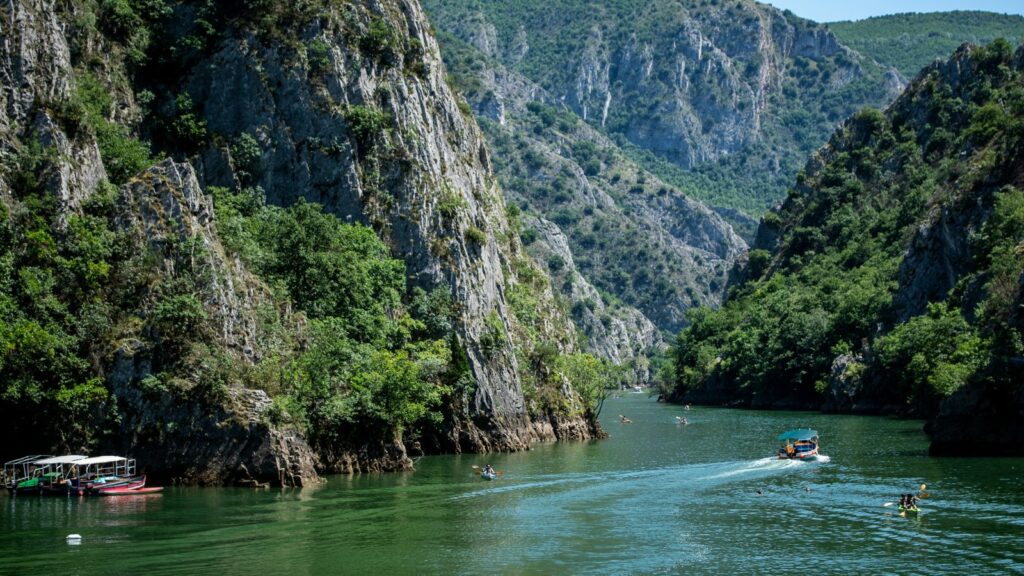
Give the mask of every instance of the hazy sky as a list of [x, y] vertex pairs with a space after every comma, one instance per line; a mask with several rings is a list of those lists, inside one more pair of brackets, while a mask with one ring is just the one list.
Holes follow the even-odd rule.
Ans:
[[821, 22], [861, 19], [879, 15], [907, 12], [923, 12], [961, 10], [982, 10], [1003, 13], [1024, 14], [1024, 0], [762, 0], [779, 8], [790, 10], [799, 16]]

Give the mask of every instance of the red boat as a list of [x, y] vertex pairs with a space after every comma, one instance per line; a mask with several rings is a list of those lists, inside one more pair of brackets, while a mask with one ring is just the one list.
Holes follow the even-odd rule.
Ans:
[[98, 494], [102, 496], [125, 496], [140, 495], [153, 494], [161, 492], [163, 488], [161, 487], [140, 487], [138, 488], [112, 488], [104, 490]]
[[110, 481], [100, 484], [90, 484], [80, 490], [86, 495], [102, 495], [111, 491], [135, 490], [145, 487], [146, 481], [146, 475], [128, 478], [118, 479], [114, 481]]
[[133, 490], [145, 487], [146, 475], [135, 475], [135, 460], [117, 456], [100, 456], [77, 461], [75, 464], [78, 468], [78, 478], [74, 480], [73, 491], [79, 495], [101, 495], [111, 490]]

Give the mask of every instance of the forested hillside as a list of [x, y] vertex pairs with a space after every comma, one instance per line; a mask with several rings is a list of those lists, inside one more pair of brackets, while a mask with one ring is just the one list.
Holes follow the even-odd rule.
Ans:
[[874, 59], [885, 66], [896, 67], [905, 78], [913, 78], [924, 67], [932, 63], [936, 59], [944, 59], [963, 43], [984, 45], [1000, 37], [1016, 43], [1024, 38], [1024, 16], [975, 11], [952, 11], [948, 12], [898, 14], [869, 18], [858, 21], [828, 23], [829, 27], [843, 44], [866, 56]]
[[854, 115], [805, 166], [782, 207], [765, 215], [747, 265], [722, 310], [694, 310], [676, 345], [677, 399], [751, 405], [908, 414], [931, 418], [932, 452], [1020, 452], [1022, 436], [1024, 325], [1024, 167], [1024, 50], [998, 40], [987, 47], [967, 47], [923, 71], [885, 114], [870, 109]]

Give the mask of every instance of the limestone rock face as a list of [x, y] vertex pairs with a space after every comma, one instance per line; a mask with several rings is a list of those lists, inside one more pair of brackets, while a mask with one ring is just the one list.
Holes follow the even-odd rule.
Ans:
[[[163, 361], [160, 347], [149, 347], [137, 341], [123, 345], [116, 353], [107, 379], [124, 413], [115, 443], [138, 458], [151, 474], [178, 482], [212, 484], [253, 483], [298, 486], [318, 482], [318, 460], [299, 431], [270, 423], [271, 398], [263, 391], [231, 386], [220, 392], [202, 392], [199, 375], [165, 387], [163, 393], [147, 392], [143, 380], [154, 377]], [[202, 296], [212, 341], [240, 363], [249, 363], [261, 356], [267, 344], [259, 310], [274, 306], [268, 289], [236, 260], [227, 256], [214, 227], [212, 202], [201, 190], [192, 165], [164, 160], [121, 188], [116, 225], [142, 250], [158, 256], [158, 276], [168, 278], [180, 276], [187, 265], [190, 274], [201, 279], [196, 291]], [[192, 256], [187, 263], [170, 255], [172, 246], [190, 242]], [[140, 304], [142, 315], [152, 314], [152, 302], [145, 298]]]
[[189, 389], [160, 393], [148, 393], [139, 388], [139, 381], [152, 373], [151, 352], [137, 343], [127, 343], [118, 351], [109, 375], [109, 381], [123, 412], [121, 431], [111, 443], [114, 448], [136, 457], [140, 470], [155, 480], [187, 484], [216, 485], [246, 484], [250, 485], [307, 486], [319, 482], [317, 458], [300, 433], [292, 429], [276, 427], [266, 422], [271, 400], [264, 391], [239, 388], [228, 389], [225, 397], [213, 402]]
[[[168, 245], [177, 242], [194, 242], [199, 245], [192, 265], [209, 282], [200, 288], [206, 299], [203, 303], [217, 332], [217, 340], [236, 353], [251, 358], [260, 358], [263, 345], [260, 340], [262, 332], [257, 317], [260, 307], [272, 306], [269, 290], [236, 259], [228, 256], [221, 244], [214, 225], [212, 200], [202, 192], [191, 164], [166, 160], [141, 174], [122, 188], [118, 203], [119, 213], [116, 225], [154, 253], [163, 254]], [[175, 262], [169, 258], [162, 262], [163, 274], [174, 275]]]
[[641, 311], [629, 306], [612, 307], [606, 303], [600, 293], [579, 271], [573, 259], [568, 240], [556, 224], [546, 220], [531, 217], [524, 220], [527, 227], [538, 232], [538, 239], [530, 247], [530, 252], [541, 262], [560, 261], [559, 270], [554, 270], [548, 264], [548, 271], [556, 285], [560, 285], [572, 304], [572, 318], [586, 336], [586, 350], [601, 358], [607, 358], [617, 365], [628, 364], [633, 367], [633, 374], [629, 375], [629, 384], [648, 384], [651, 379], [650, 369], [645, 356], [649, 351], [663, 349], [665, 345], [657, 328]]
[[[303, 50], [267, 41], [244, 29], [230, 30], [208, 59], [187, 74], [184, 83], [211, 131], [224, 137], [203, 154], [199, 169], [204, 183], [222, 185], [257, 185], [266, 191], [268, 202], [287, 205], [301, 198], [320, 203], [341, 218], [373, 225], [408, 266], [410, 284], [428, 289], [445, 286], [458, 304], [457, 334], [478, 385], [467, 416], [459, 424], [462, 449], [508, 450], [526, 448], [531, 438], [516, 355], [510, 339], [485, 352], [481, 344], [487, 316], [495, 314], [511, 333], [512, 322], [505, 291], [516, 279], [510, 266], [516, 245], [497, 240], [511, 237], [501, 193], [490, 171], [490, 158], [474, 119], [460, 108], [459, 99], [447, 84], [437, 47], [418, 2], [357, 2], [331, 10], [294, 33]], [[352, 49], [353, 39], [367, 35], [372, 26], [386, 26], [405, 50], [391, 49], [377, 54], [366, 48]], [[260, 158], [243, 169], [232, 145], [246, 134], [260, 144]], [[314, 45], [326, 48], [314, 63], [302, 58]], [[380, 122], [367, 130], [367, 117]], [[480, 39], [486, 48], [487, 34]]]
[[[65, 215], [79, 206], [107, 176], [94, 137], [87, 133], [70, 134], [55, 120], [53, 111], [69, 99], [74, 90], [75, 83], [65, 26], [53, 4], [44, 0], [6, 1], [0, 7], [0, 92], [0, 157], [11, 157], [32, 144], [55, 151], [49, 155], [51, 163], [40, 171], [46, 174], [43, 185], [56, 197], [62, 226]], [[9, 185], [0, 178], [0, 195], [4, 194]]]
[[[685, 325], [685, 311], [694, 306], [720, 304], [724, 297], [728, 273], [736, 259], [746, 250], [746, 243], [719, 214], [634, 163], [613, 141], [586, 122], [561, 122], [541, 131], [536, 128], [537, 104], [556, 110], [563, 104], [557, 96], [521, 74], [493, 61], [467, 81], [479, 86], [468, 98], [474, 111], [481, 120], [494, 153], [495, 172], [503, 183], [506, 199], [538, 217], [526, 218], [527, 228], [542, 220], [548, 223], [529, 233], [544, 240], [556, 228], [564, 237], [579, 279], [622, 300], [627, 308], [638, 310], [661, 331], [676, 331]], [[547, 266], [547, 257], [558, 253], [563, 261], [568, 261], [562, 251], [528, 245], [528, 249], [555, 278], [555, 287], [573, 302], [603, 302], [604, 297], [583, 296], [565, 281], [571, 277]], [[644, 330], [631, 332], [637, 336], [627, 347], [643, 349], [649, 345]], [[602, 339], [591, 327], [579, 326], [592, 338]], [[621, 345], [597, 345], [592, 351], [608, 351]], [[611, 309], [606, 302], [598, 304], [602, 310]]]
[[[551, 94], [591, 124], [622, 134], [631, 142], [688, 169], [726, 158], [765, 138], [773, 138], [779, 116], [789, 112], [771, 102], [792, 97], [783, 93], [794, 68], [828, 67], [828, 73], [809, 82], [826, 93], [838, 92], [866, 75], [861, 57], [841, 44], [828, 28], [755, 2], [693, 4], [656, 1], [618, 13], [619, 7], [555, 7], [538, 2], [526, 4], [516, 12], [497, 7], [481, 7], [469, 2], [427, 0], [427, 6], [437, 26], [485, 54], [492, 63], [515, 67], [544, 85]], [[558, 67], [537, 59], [525, 68], [520, 65], [529, 53], [531, 35], [550, 52], [553, 39], [571, 38], [561, 41]], [[888, 79], [888, 86], [875, 85], [878, 97], [891, 99], [899, 92]], [[508, 30], [508, 23], [517, 24], [531, 23], [529, 32]]]

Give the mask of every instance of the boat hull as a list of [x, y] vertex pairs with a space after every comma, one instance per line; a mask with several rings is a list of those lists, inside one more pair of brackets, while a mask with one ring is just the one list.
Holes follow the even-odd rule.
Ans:
[[492, 473], [481, 473], [481, 477], [482, 479], [490, 481], [496, 479], [497, 475]]
[[146, 477], [144, 475], [130, 478], [124, 478], [100, 484], [93, 483], [87, 484], [83, 487], [79, 487], [78, 491], [79, 495], [84, 495], [91, 496], [102, 495], [111, 490], [137, 489], [145, 487]]
[[779, 451], [778, 458], [782, 460], [791, 460], [812, 461], [818, 459], [818, 454], [816, 450], [811, 452], [807, 452], [797, 453], [790, 455], [783, 451]]
[[113, 496], [128, 496], [154, 494], [162, 492], [163, 487], [141, 487], [137, 488], [114, 488], [101, 492], [99, 495], [108, 497]]

